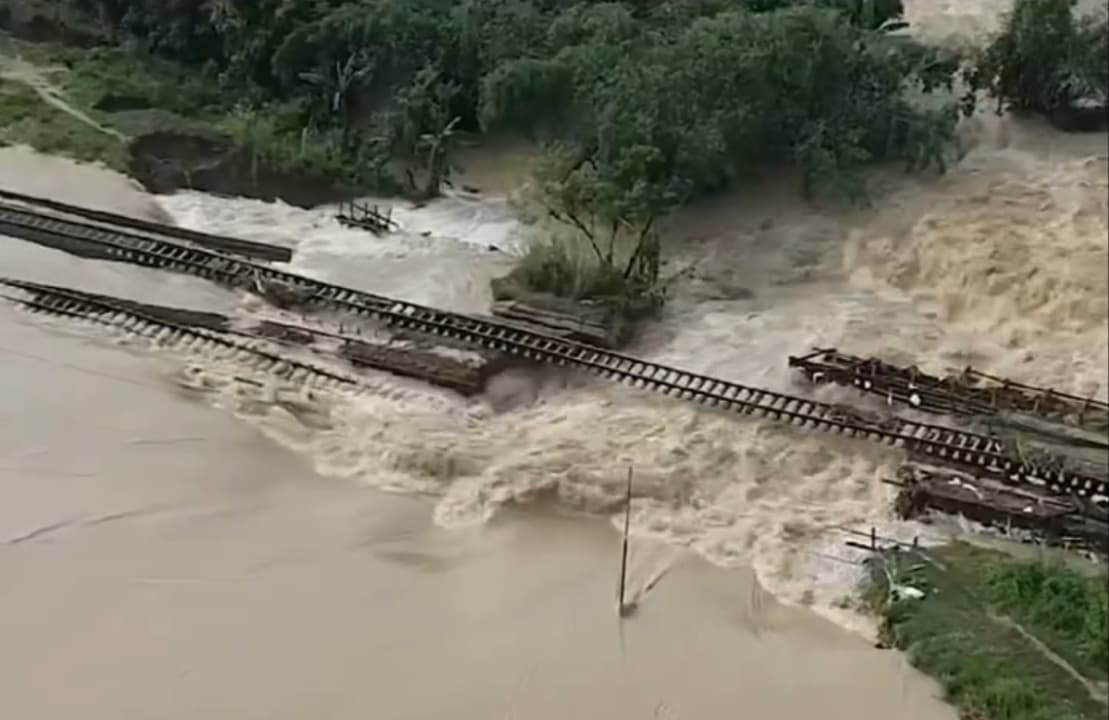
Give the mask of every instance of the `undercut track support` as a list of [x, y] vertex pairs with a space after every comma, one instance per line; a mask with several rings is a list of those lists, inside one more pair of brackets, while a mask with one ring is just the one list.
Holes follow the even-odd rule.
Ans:
[[833, 348], [819, 348], [804, 356], [790, 356], [789, 366], [796, 368], [815, 384], [832, 383], [850, 387], [928, 412], [963, 416], [990, 415], [1005, 411], [1019, 412], [1069, 424], [1102, 433], [1109, 429], [1109, 404], [1090, 398], [1085, 398], [1046, 388], [1040, 388], [988, 375], [968, 367], [957, 375], [941, 378], [924, 373], [914, 367], [899, 367], [874, 358], [864, 358], [843, 353]]
[[9, 292], [0, 292], [0, 296], [33, 313], [71, 318], [112, 328], [143, 337], [159, 345], [192, 350], [214, 350], [230, 357], [236, 357], [250, 364], [256, 369], [285, 380], [298, 382], [313, 378], [324, 385], [355, 386], [358, 380], [321, 367], [277, 355], [244, 336], [239, 337], [210, 320], [221, 316], [193, 311], [176, 311], [170, 308], [151, 308], [135, 302], [51, 286], [0, 278], [0, 286], [7, 288]]
[[298, 305], [376, 319], [389, 327], [466, 342], [474, 346], [548, 364], [578, 368], [614, 380], [736, 414], [770, 419], [804, 428], [878, 441], [941, 464], [972, 468], [976, 474], [993, 477], [1007, 483], [1035, 485], [1051, 492], [1107, 497], [1107, 479], [1070, 471], [1055, 462], [1040, 463], [1011, 456], [999, 438], [896, 417], [874, 419], [851, 409], [717, 379], [536, 332], [325, 283], [213, 251], [157, 239], [126, 237], [99, 227], [91, 227], [32, 212], [0, 207], [0, 232], [71, 252], [95, 252], [112, 260], [195, 275], [229, 287], [254, 290], [265, 296], [279, 288], [283, 295], [295, 297]]

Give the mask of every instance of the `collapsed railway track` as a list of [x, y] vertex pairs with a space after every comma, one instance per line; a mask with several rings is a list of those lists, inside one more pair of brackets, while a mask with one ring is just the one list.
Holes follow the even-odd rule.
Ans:
[[112, 260], [195, 275], [229, 287], [254, 290], [267, 297], [279, 290], [285, 301], [309, 308], [334, 310], [380, 321], [389, 327], [455, 340], [533, 361], [578, 368], [614, 380], [736, 414], [781, 421], [802, 428], [877, 441], [938, 463], [973, 469], [974, 473], [1012, 484], [1027, 484], [1060, 494], [1070, 493], [1104, 500], [1109, 494], [1108, 479], [1065, 469], [1061, 463], [1035, 461], [1012, 456], [1001, 440], [992, 436], [895, 417], [870, 417], [854, 409], [742, 385], [646, 361], [600, 348], [541, 334], [530, 330], [448, 312], [321, 282], [213, 251], [153, 238], [138, 238], [29, 211], [0, 206], [0, 233], [80, 254], [96, 253]]
[[[304, 348], [333, 360], [344, 360], [356, 368], [368, 368], [417, 379], [469, 396], [482, 391], [488, 377], [504, 366], [496, 363], [469, 363], [412, 347], [400, 347], [370, 341], [362, 336], [262, 318], [234, 318], [218, 313], [151, 304], [59, 286], [0, 277], [0, 295], [36, 312], [67, 317], [86, 317], [92, 321], [131, 331], [137, 322], [147, 326], [154, 318], [159, 324], [196, 329], [247, 339], [267, 341], [281, 346]], [[2, 294], [5, 287], [20, 291], [22, 295], [19, 299]], [[318, 374], [313, 366], [302, 364], [304, 371]], [[114, 315], [101, 313], [101, 309], [109, 309]]]
[[236, 333], [221, 330], [212, 325], [211, 318], [215, 314], [192, 311], [189, 316], [176, 318], [140, 303], [53, 286], [0, 278], [0, 296], [32, 313], [70, 318], [93, 323], [141, 336], [158, 344], [197, 350], [212, 348], [242, 360], [255, 369], [285, 380], [297, 382], [313, 378], [328, 384], [351, 387], [359, 383], [356, 379], [312, 364], [280, 356], [250, 342], [246, 336], [236, 337]]
[[1005, 411], [1024, 413], [1102, 433], [1109, 429], [1109, 403], [1010, 381], [967, 368], [957, 375], [941, 378], [924, 373], [914, 367], [899, 367], [875, 358], [864, 358], [843, 353], [833, 348], [814, 348], [813, 352], [803, 356], [790, 356], [788, 366], [796, 368], [815, 384], [832, 383], [850, 387], [928, 412], [963, 416], [990, 415]]
[[165, 225], [146, 220], [64, 203], [52, 199], [37, 197], [0, 189], [0, 207], [16, 210], [21, 209], [8, 203], [13, 202], [44, 208], [93, 221], [131, 230], [135, 230], [190, 243], [206, 248], [254, 259], [273, 262], [289, 262], [293, 256], [293, 251], [287, 247], [208, 233], [175, 226]]
[[894, 504], [894, 512], [903, 519], [916, 519], [937, 511], [943, 515], [963, 517], [1011, 537], [1062, 546], [1082, 548], [1104, 556], [1109, 555], [1109, 514], [1073, 496], [1053, 496], [968, 476], [938, 468], [908, 464], [898, 469], [897, 480], [888, 482], [901, 488]]

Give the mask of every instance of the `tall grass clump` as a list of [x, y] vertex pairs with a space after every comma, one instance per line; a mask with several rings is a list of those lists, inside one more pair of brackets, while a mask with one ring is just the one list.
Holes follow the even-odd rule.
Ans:
[[583, 244], [572, 239], [543, 238], [531, 240], [513, 274], [525, 288], [571, 299], [596, 298], [619, 298], [625, 294], [627, 285], [620, 273], [610, 264], [600, 262]]

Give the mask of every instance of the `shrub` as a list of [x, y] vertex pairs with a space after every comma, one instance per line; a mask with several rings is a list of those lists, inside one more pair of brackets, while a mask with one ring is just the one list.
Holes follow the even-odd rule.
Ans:
[[1109, 90], [1109, 32], [1105, 15], [1076, 17], [1074, 9], [1077, 0], [1016, 0], [1012, 13], [1007, 17], [1002, 30], [978, 56], [969, 77], [972, 89], [984, 89], [997, 99], [1000, 108], [1049, 113], [1071, 107], [1078, 99], [1093, 98], [1103, 103]]

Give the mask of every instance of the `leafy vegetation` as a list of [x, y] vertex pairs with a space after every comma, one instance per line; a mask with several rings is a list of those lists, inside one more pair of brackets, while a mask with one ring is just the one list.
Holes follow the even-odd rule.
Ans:
[[132, 136], [167, 127], [197, 129], [209, 127], [229, 109], [224, 93], [213, 83], [208, 83], [174, 63], [108, 47], [81, 49], [52, 44], [7, 42], [0, 46], [0, 137], [7, 143], [26, 143], [41, 151], [67, 155], [86, 161], [100, 161], [122, 172], [127, 165], [127, 139]]
[[[1106, 576], [1087, 577], [1060, 564], [1020, 561], [997, 552], [957, 543], [930, 552], [892, 552], [880, 558], [866, 592], [883, 616], [883, 633], [889, 643], [905, 651], [914, 665], [940, 680], [948, 697], [968, 720], [1091, 720], [1105, 717], [1104, 683], [1108, 677], [1105, 662]], [[924, 598], [894, 597], [890, 585], [915, 587], [925, 593]], [[1051, 656], [1053, 652], [1090, 680], [1080, 680]]]
[[[536, 246], [527, 277], [542, 290], [587, 292], [616, 283], [632, 294], [649, 293], [659, 280], [658, 220], [680, 205], [749, 179], [768, 165], [788, 163], [801, 168], [806, 193], [833, 191], [855, 201], [867, 197], [864, 170], [872, 162], [896, 162], [910, 171], [944, 168], [960, 108], [950, 92], [961, 62], [955, 56], [888, 30], [901, 22], [902, 0], [637, 0], [620, 3], [577, 0], [273, 0], [198, 3], [160, 0], [70, 0], [61, 6], [99, 30], [106, 44], [129, 47], [67, 61], [79, 78], [99, 80], [99, 98], [83, 98], [106, 112], [130, 103], [203, 120], [251, 148], [258, 159], [283, 170], [335, 177], [347, 185], [427, 197], [436, 195], [453, 170], [452, 148], [459, 134], [524, 134], [547, 148], [536, 178], [537, 199], [590, 249], [591, 279], [566, 283], [573, 254]], [[1057, 0], [1021, 0], [1007, 33], [983, 54], [971, 79], [1009, 102], [1043, 107], [1104, 81], [1104, 44], [1092, 47], [1096, 27], [1073, 22]], [[1045, 49], [1069, 48], [1068, 39], [1090, 40], [1044, 63]], [[142, 66], [132, 77], [123, 53]]]
[[0, 117], [4, 117], [4, 124], [0, 128], [0, 145], [17, 144], [29, 144], [43, 152], [63, 154], [85, 161], [101, 161], [117, 169], [122, 169], [125, 163], [124, 147], [118, 138], [95, 128], [46, 104], [35, 90], [20, 83], [0, 80]]
[[[121, 42], [189, 68], [190, 89], [217, 88], [238, 107], [226, 108], [215, 98], [178, 93], [178, 85], [139, 89], [151, 106], [192, 116], [213, 111], [223, 118], [215, 124], [254, 149], [260, 159], [289, 168], [325, 169], [349, 183], [433, 196], [452, 171], [451, 149], [456, 133], [521, 132], [550, 147], [537, 175], [541, 203], [588, 242], [603, 287], [615, 280], [641, 293], [657, 281], [660, 249], [655, 227], [659, 218], [683, 203], [741, 181], [769, 163], [795, 163], [803, 169], [807, 192], [834, 189], [857, 199], [865, 194], [862, 171], [867, 163], [896, 160], [910, 169], [942, 168], [957, 116], [953, 103], [920, 107], [907, 100], [909, 91], [927, 94], [950, 85], [957, 62], [883, 28], [902, 13], [900, 0], [670, 0], [627, 3], [592, 3], [561, 0], [263, 0], [253, 3], [194, 3], [145, 0], [71, 0], [70, 6], [105, 32], [106, 41]], [[556, 256], [539, 249], [548, 268]], [[547, 289], [563, 291], [559, 280]]]
[[1003, 108], [1049, 113], [1072, 107], [1077, 100], [1088, 99], [1104, 102], [1109, 94], [1109, 29], [1104, 11], [1095, 15], [1077, 16], [1074, 10], [1077, 0], [1017, 0], [1001, 31], [975, 61], [970, 78], [972, 87], [988, 90]]
[[991, 568], [986, 577], [986, 595], [993, 606], [1009, 615], [1043, 639], [1053, 649], [1090, 677], [1104, 680], [1109, 670], [1109, 588], [1104, 577], [1083, 575], [1061, 564], [1026, 563], [1022, 564], [1004, 564]]

